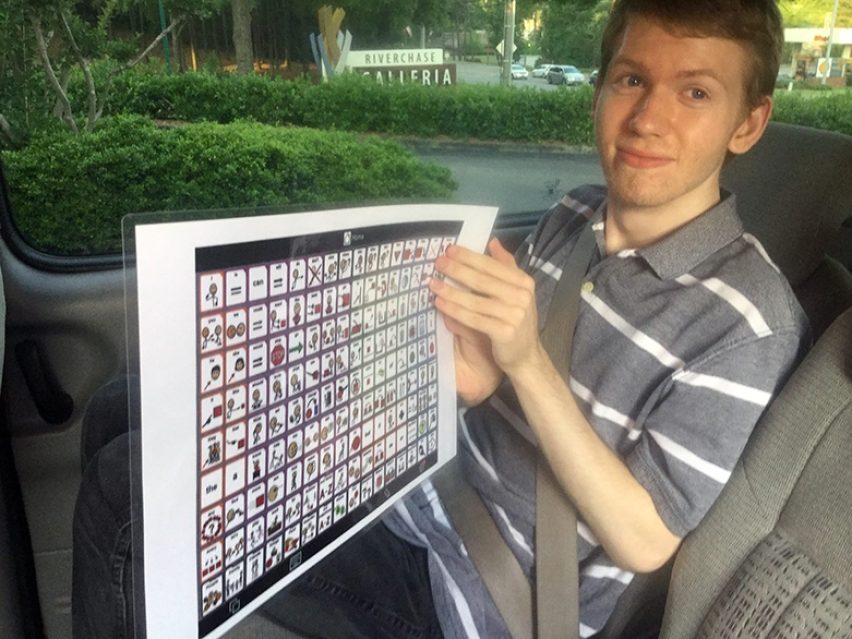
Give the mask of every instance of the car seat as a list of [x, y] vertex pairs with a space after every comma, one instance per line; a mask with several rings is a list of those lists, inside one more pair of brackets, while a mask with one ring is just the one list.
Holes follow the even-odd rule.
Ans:
[[764, 135], [750, 152], [731, 161], [723, 173], [722, 185], [737, 195], [738, 209], [746, 230], [759, 239], [770, 256], [789, 280], [810, 320], [815, 339], [846, 308], [852, 305], [852, 184], [848, 173], [852, 165], [852, 136], [799, 126], [771, 122]]
[[852, 444], [852, 308], [835, 321], [794, 374], [761, 422], [724, 492], [701, 526], [685, 540], [673, 566], [661, 637], [756, 637], [818, 637], [826, 639], [852, 636], [852, 465], [848, 462]]
[[[677, 556], [659, 572], [635, 577], [600, 636], [606, 638], [656, 636], [665, 603], [662, 637], [694, 637], [701, 626], [701, 636], [765, 636], [752, 627], [738, 626], [749, 613], [748, 605], [766, 606], [764, 623], [775, 624], [768, 608], [772, 602], [784, 608], [774, 587], [779, 581], [757, 582], [757, 571], [767, 571], [766, 560], [780, 567], [789, 553], [813, 554], [812, 537], [793, 536], [792, 547], [779, 546], [787, 528], [777, 522], [806, 521], [814, 514], [791, 502], [789, 511], [779, 492], [774, 501], [756, 500], [755, 486], [766, 488], [765, 483], [782, 492], [779, 479], [783, 477], [788, 494], [811, 490], [820, 477], [829, 478], [830, 485], [844, 482], [843, 470], [803, 458], [828, 427], [826, 423], [840, 400], [846, 399], [846, 413], [831, 425], [832, 438], [841, 438], [846, 430], [846, 452], [852, 450], [848, 439], [852, 424], [848, 403], [852, 394], [852, 315], [847, 311], [794, 375], [758, 425], [739, 466], [706, 520], [687, 538]], [[749, 153], [730, 162], [723, 174], [723, 186], [737, 194], [738, 206], [746, 231], [756, 236], [790, 282], [810, 320], [815, 340], [842, 312], [852, 306], [852, 228], [850, 222], [852, 183], [846, 173], [852, 164], [852, 136], [771, 122], [764, 136]], [[811, 556], [832, 571], [840, 565], [848, 598], [852, 519], [831, 522], [821, 533], [846, 540], [845, 564], [818, 553]], [[852, 492], [836, 490], [820, 497], [839, 512], [852, 513]], [[810, 635], [796, 633], [804, 629], [786, 621], [774, 629], [778, 636], [832, 636], [827, 630]], [[742, 592], [726, 595], [729, 603], [716, 602], [728, 580], [736, 574]], [[813, 615], [832, 614], [829, 599], [813, 600]], [[744, 606], [740, 609], [726, 608], [713, 611], [720, 621], [701, 624], [713, 605]], [[765, 463], [774, 468], [779, 476], [753, 475], [748, 471]], [[824, 398], [826, 382], [838, 393], [835, 402]], [[776, 439], [786, 437], [791, 438], [789, 450], [778, 446]], [[746, 543], [758, 554], [747, 558], [740, 543]], [[852, 602], [845, 600], [847, 634]], [[779, 615], [801, 614], [802, 608], [794, 606]], [[748, 535], [758, 524], [763, 536]], [[752, 588], [750, 604], [740, 599]], [[754, 573], [740, 565], [747, 561]], [[802, 614], [801, 624], [810, 623]]]

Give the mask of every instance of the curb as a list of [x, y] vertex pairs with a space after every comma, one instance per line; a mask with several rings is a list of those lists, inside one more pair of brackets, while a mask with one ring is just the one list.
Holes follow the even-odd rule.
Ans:
[[549, 142], [536, 143], [504, 141], [464, 140], [444, 138], [429, 139], [425, 138], [389, 137], [410, 149], [417, 152], [424, 153], [446, 151], [461, 152], [477, 152], [488, 151], [498, 153], [523, 153], [541, 155], [574, 155], [581, 154], [588, 155], [596, 153], [595, 147], [571, 145]]

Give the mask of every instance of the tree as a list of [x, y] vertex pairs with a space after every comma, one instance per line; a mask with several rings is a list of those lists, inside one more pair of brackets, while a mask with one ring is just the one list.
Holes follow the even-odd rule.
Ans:
[[233, 23], [233, 41], [235, 50], [237, 73], [242, 74], [252, 73], [254, 69], [254, 59], [252, 41], [252, 19], [251, 14], [254, 4], [252, 0], [231, 0]]
[[[69, 130], [76, 133], [81, 130], [78, 120], [83, 122], [82, 129], [92, 131], [103, 112], [103, 101], [92, 70], [92, 60], [102, 55], [107, 45], [109, 25], [115, 16], [132, 8], [143, 0], [101, 0], [93, 4], [79, 3], [70, 0], [17, 0], [24, 6], [23, 11], [32, 37], [31, 46], [44, 74], [49, 93], [54, 99], [53, 115]], [[133, 67], [146, 57], [168, 34], [176, 30], [192, 15], [206, 16], [220, 7], [223, 0], [167, 0], [166, 4], [172, 20], [134, 59], [114, 64], [107, 74], [100, 90], [107, 91], [115, 75]], [[86, 117], [79, 117], [74, 112], [68, 92], [68, 85], [75, 68], [82, 74], [86, 90]], [[0, 114], [3, 123], [7, 120]]]
[[561, 63], [569, 63], [579, 66], [596, 66], [599, 62], [600, 41], [611, 4], [611, 0], [563, 0], [562, 2], [552, 1], [545, 6], [542, 18], [542, 55], [547, 59]]
[[[824, 27], [833, 10], [834, 0], [780, 0], [779, 5], [786, 27]], [[852, 27], [852, 0], [840, 0], [839, 2], [836, 26], [837, 28]]]

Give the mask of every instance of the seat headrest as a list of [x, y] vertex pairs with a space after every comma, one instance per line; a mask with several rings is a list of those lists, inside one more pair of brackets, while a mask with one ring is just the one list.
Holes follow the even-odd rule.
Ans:
[[759, 142], [745, 155], [734, 158], [722, 172], [722, 186], [737, 195], [738, 210], [747, 231], [758, 238], [795, 288], [816, 269], [823, 257], [827, 246], [835, 239], [843, 223], [852, 213], [852, 137], [811, 128], [772, 122]]

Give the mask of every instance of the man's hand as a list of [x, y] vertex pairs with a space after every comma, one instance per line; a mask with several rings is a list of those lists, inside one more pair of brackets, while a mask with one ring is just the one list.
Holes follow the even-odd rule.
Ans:
[[461, 285], [464, 289], [456, 288], [436, 279], [431, 280], [430, 287], [436, 296], [436, 307], [445, 317], [448, 327], [456, 336], [456, 354], [463, 359], [457, 367], [460, 394], [467, 400], [462, 389], [473, 389], [464, 377], [478, 373], [477, 378], [484, 384], [488, 379], [491, 393], [499, 382], [501, 370], [510, 376], [520, 371], [540, 365], [540, 358], [545, 355], [539, 339], [534, 280], [515, 265], [513, 255], [505, 250], [497, 239], [492, 239], [487, 247], [491, 256], [478, 254], [458, 246], [452, 246], [436, 262], [436, 270]]
[[495, 239], [488, 245], [490, 256], [479, 255], [459, 247], [451, 247], [436, 262], [436, 269], [468, 290], [459, 289], [434, 279], [430, 285], [436, 296], [436, 306], [456, 336], [456, 353], [465, 352], [457, 362], [457, 378], [461, 380], [467, 374], [479, 381], [493, 379], [494, 371], [503, 371], [511, 380], [527, 420], [560, 484], [614, 562], [623, 569], [638, 572], [650, 571], [662, 565], [677, 549], [680, 539], [669, 530], [659, 515], [649, 493], [635, 478], [621, 459], [598, 437], [579, 408], [570, 390], [543, 349], [539, 338], [533, 279], [515, 266], [513, 257]]
[[495, 391], [504, 375], [492, 358], [490, 342], [486, 336], [455, 321], [444, 315], [445, 326], [454, 334], [455, 371], [457, 392], [465, 405], [472, 406], [481, 403]]

